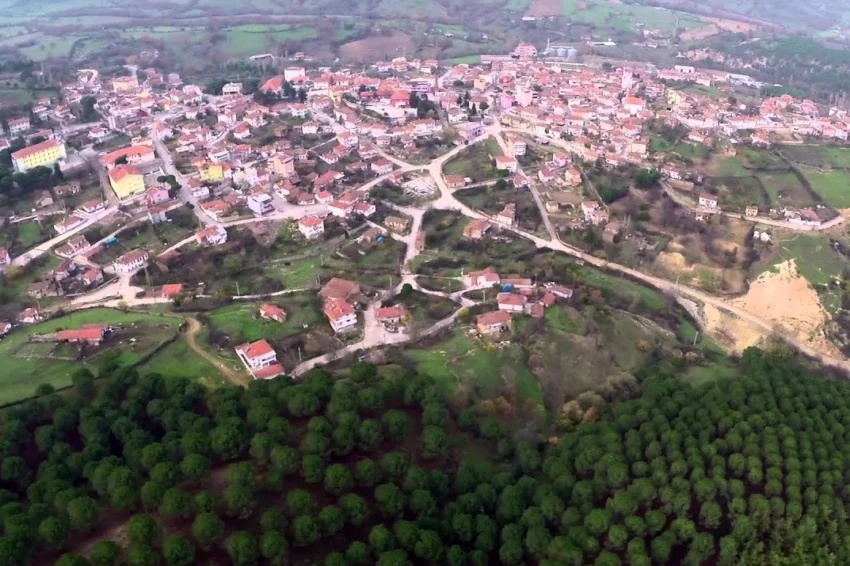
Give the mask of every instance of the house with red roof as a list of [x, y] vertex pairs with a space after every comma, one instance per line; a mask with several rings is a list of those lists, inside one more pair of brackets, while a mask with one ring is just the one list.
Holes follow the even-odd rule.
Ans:
[[282, 365], [278, 363], [276, 352], [266, 340], [262, 339], [255, 342], [242, 344], [235, 348], [236, 353], [245, 366], [255, 379], [267, 379], [283, 373], [284, 369]]
[[346, 332], [354, 329], [357, 324], [357, 317], [353, 306], [344, 300], [338, 298], [334, 298], [327, 301], [324, 306], [324, 312], [328, 319], [331, 326], [336, 333]]
[[286, 312], [278, 306], [270, 303], [261, 304], [259, 311], [261, 318], [265, 320], [271, 320], [282, 323], [286, 321]]
[[99, 345], [103, 340], [107, 331], [107, 327], [103, 325], [91, 325], [76, 329], [69, 329], [58, 331], [55, 336], [56, 341], [60, 342], [79, 343], [86, 343], [90, 345]]
[[307, 239], [311, 239], [321, 237], [324, 233], [324, 220], [317, 216], [306, 216], [298, 220], [298, 226], [299, 230]]

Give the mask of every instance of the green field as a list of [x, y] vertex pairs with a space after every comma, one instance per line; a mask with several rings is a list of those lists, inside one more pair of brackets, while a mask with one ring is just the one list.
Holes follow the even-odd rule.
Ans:
[[459, 153], [453, 158], [444, 164], [442, 172], [446, 175], [453, 174], [471, 178], [473, 182], [477, 182], [492, 179], [496, 174], [496, 170], [490, 158], [490, 150], [494, 150], [498, 149], [498, 153], [492, 155], [500, 155], [501, 151], [496, 140], [488, 140], [484, 143], [479, 143], [465, 149]]
[[262, 319], [259, 315], [259, 308], [262, 302], [235, 302], [229, 305], [210, 312], [209, 318], [215, 328], [232, 337], [239, 336], [238, 341], [255, 341], [264, 338], [268, 339], [283, 338], [303, 332], [305, 328], [313, 327], [323, 322], [323, 317], [311, 302], [313, 294], [297, 294], [289, 296], [284, 296], [268, 301], [283, 308], [287, 314], [286, 322], [282, 323]]
[[[0, 368], [0, 406], [32, 396], [37, 386], [46, 382], [58, 388], [70, 385], [72, 372], [86, 364], [73, 361], [18, 357], [14, 354], [21, 345], [25, 344], [29, 335], [48, 333], [65, 328], [75, 328], [83, 325], [96, 323], [120, 325], [125, 328], [135, 327], [143, 333], [135, 345], [120, 343], [121, 364], [134, 363], [177, 329], [182, 320], [176, 318], [102, 308], [96, 308], [76, 312], [17, 330], [0, 342], [0, 359], [4, 360]], [[88, 363], [97, 365], [97, 357], [103, 353], [99, 351]], [[44, 353], [30, 350], [29, 355]]]
[[742, 160], [737, 157], [727, 157], [720, 160], [715, 166], [713, 173], [714, 176], [721, 177], [727, 177], [748, 176], [752, 173], [745, 168]]
[[626, 279], [607, 274], [595, 269], [581, 267], [578, 271], [579, 279], [587, 285], [599, 288], [620, 296], [630, 301], [640, 301], [645, 308], [654, 311], [661, 311], [666, 309], [668, 305], [667, 299], [660, 293]]
[[316, 285], [316, 280], [322, 271], [322, 259], [320, 255], [299, 260], [292, 262], [288, 265], [277, 263], [265, 270], [268, 276], [279, 279], [286, 289], [299, 289], [308, 288]]
[[38, 222], [32, 221], [28, 221], [17, 224], [17, 238], [22, 246], [27, 249], [46, 239], [42, 237], [42, 229]]
[[836, 208], [841, 209], [850, 208], [850, 174], [842, 170], [835, 170], [822, 172], [810, 167], [800, 166], [800, 168], [811, 185], [813, 190], [828, 204]]
[[812, 197], [809, 191], [803, 185], [797, 175], [792, 172], [784, 172], [782, 173], [760, 173], [757, 175], [770, 199], [772, 206], [778, 209], [785, 207], [802, 208], [814, 206], [817, 202]]
[[220, 386], [227, 383], [215, 367], [193, 351], [183, 338], [179, 338], [161, 350], [148, 361], [138, 366], [138, 370], [141, 375], [149, 373], [157, 373], [166, 378], [185, 378], [198, 381], [204, 385], [210, 387]]
[[454, 65], [464, 64], [473, 65], [480, 63], [481, 59], [479, 55], [470, 55], [468, 56], [456, 57], [449, 60], [448, 62]]
[[850, 148], [843, 146], [817, 145], [793, 145], [789, 146], [783, 146], [779, 148], [784, 156], [790, 160], [802, 165], [821, 168], [845, 169], [850, 168]]

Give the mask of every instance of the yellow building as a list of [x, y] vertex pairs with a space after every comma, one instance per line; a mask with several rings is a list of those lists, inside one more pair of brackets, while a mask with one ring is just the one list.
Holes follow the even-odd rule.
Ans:
[[124, 165], [116, 167], [109, 172], [110, 185], [118, 198], [122, 200], [145, 192], [144, 177], [136, 167]]
[[224, 167], [220, 164], [211, 163], [200, 170], [200, 177], [203, 182], [219, 182], [224, 180]]
[[39, 166], [51, 167], [59, 160], [66, 158], [66, 152], [64, 144], [53, 140], [48, 140], [22, 149], [13, 153], [12, 156], [13, 165], [16, 172], [22, 173]]

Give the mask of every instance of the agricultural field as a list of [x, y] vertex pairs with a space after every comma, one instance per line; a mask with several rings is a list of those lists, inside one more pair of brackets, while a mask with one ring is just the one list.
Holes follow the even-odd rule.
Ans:
[[[142, 359], [175, 333], [181, 322], [179, 318], [101, 308], [95, 308], [76, 312], [17, 330], [0, 341], [0, 356], [3, 360], [0, 370], [0, 404], [7, 404], [32, 396], [37, 386], [46, 383], [58, 389], [69, 386], [73, 372], [80, 367], [97, 367], [99, 359], [107, 352], [118, 352], [120, 365], [132, 365]], [[87, 324], [104, 324], [121, 326], [123, 331], [102, 347], [90, 352], [77, 349], [70, 351], [61, 346], [55, 349], [46, 344], [40, 344], [33, 348], [27, 341], [28, 335], [49, 333], [66, 328], [76, 328]]]
[[492, 158], [497, 155], [501, 155], [501, 151], [496, 140], [488, 141], [473, 145], [460, 152], [453, 158], [443, 165], [443, 175], [460, 175], [471, 178], [474, 183], [493, 179], [497, 174]]
[[239, 301], [207, 313], [208, 320], [212, 326], [231, 337], [234, 343], [252, 342], [263, 338], [269, 339], [286, 338], [323, 323], [325, 319], [321, 313], [319, 304], [315, 294], [307, 293], [297, 293], [273, 298], [267, 302], [283, 308], [287, 315], [285, 322], [281, 323], [276, 321], [262, 319], [259, 314], [259, 309], [263, 302]]
[[805, 177], [811, 185], [813, 191], [821, 197], [823, 201], [837, 209], [845, 209], [850, 208], [850, 173], [846, 170], [837, 169], [824, 171], [816, 169], [812, 167], [800, 165], [800, 169], [803, 173]]

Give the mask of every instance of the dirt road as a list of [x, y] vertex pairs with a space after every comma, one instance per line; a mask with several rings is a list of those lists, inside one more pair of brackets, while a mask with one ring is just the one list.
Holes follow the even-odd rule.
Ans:
[[247, 386], [249, 380], [245, 377], [237, 374], [198, 345], [195, 338], [198, 333], [202, 330], [202, 325], [196, 318], [187, 317], [188, 328], [185, 337], [187, 343], [192, 350], [207, 361], [215, 366], [227, 380], [236, 385]]

